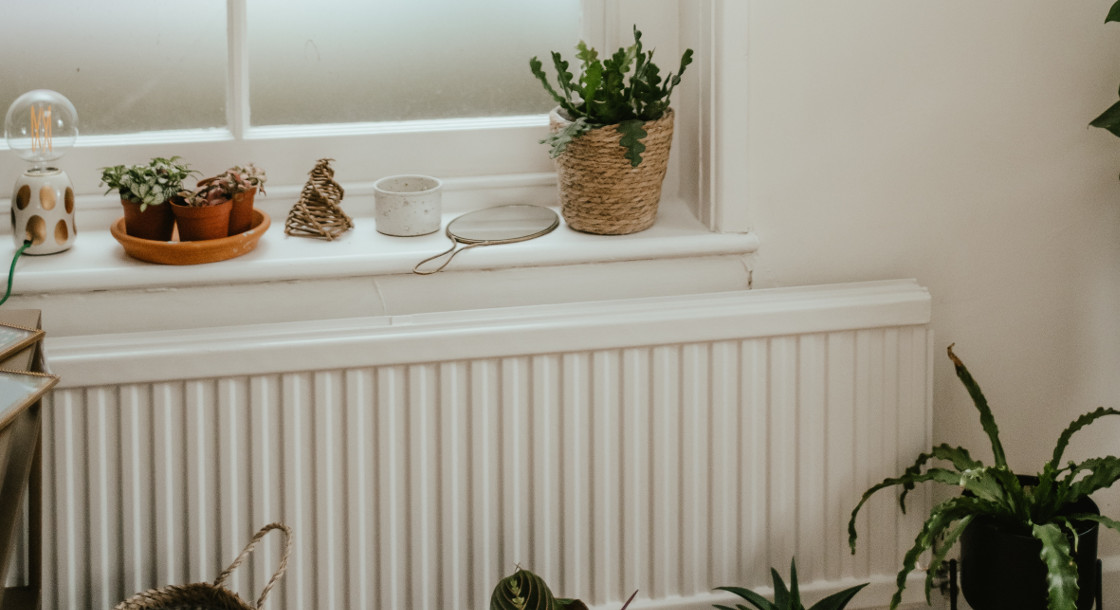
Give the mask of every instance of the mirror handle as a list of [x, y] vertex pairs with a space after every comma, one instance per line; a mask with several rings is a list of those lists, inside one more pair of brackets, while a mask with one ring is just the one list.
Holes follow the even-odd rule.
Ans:
[[[413, 273], [421, 275], [429, 275], [440, 271], [445, 268], [458, 253], [470, 248], [480, 245], [486, 245], [483, 243], [475, 243], [469, 244], [457, 249], [461, 242], [453, 240], [452, 246], [448, 249], [434, 256], [425, 259], [416, 264], [413, 269]], [[430, 262], [435, 261], [449, 254], [446, 260], [436, 268], [431, 270], [421, 270], [421, 267]]]

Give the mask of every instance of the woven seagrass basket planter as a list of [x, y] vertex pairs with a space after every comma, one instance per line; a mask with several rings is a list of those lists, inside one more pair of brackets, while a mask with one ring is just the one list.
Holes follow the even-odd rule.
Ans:
[[[193, 583], [185, 585], [171, 585], [138, 593], [115, 606], [113, 610], [261, 610], [270, 591], [284, 573], [291, 553], [291, 531], [288, 526], [278, 523], [273, 523], [263, 527], [252, 539], [231, 565], [218, 576], [214, 583]], [[285, 538], [283, 555], [278, 568], [264, 588], [255, 604], [247, 603], [224, 585], [232, 573], [248, 556], [263, 537], [273, 529], [283, 531]]]
[[[583, 232], [608, 235], [629, 234], [647, 229], [655, 223], [664, 178], [667, 170], [673, 130], [674, 111], [670, 109], [659, 119], [644, 124], [647, 135], [642, 141], [646, 148], [642, 155], [642, 162], [635, 168], [625, 156], [625, 150], [620, 144], [621, 135], [614, 124], [594, 129], [572, 140], [556, 161], [562, 217], [571, 228]], [[550, 130], [555, 133], [569, 123], [555, 108], [550, 115]]]

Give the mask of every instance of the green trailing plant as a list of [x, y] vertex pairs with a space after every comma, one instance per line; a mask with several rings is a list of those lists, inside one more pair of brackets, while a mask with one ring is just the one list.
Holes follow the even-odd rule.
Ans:
[[660, 119], [669, 108], [671, 92], [680, 82], [685, 69], [692, 61], [693, 51], [689, 48], [683, 53], [677, 73], [662, 76], [659, 67], [653, 63], [654, 52], [644, 50], [640, 31], [634, 26], [634, 44], [619, 49], [608, 58], [600, 59], [597, 51], [581, 41], [576, 47], [580, 68], [578, 77], [570, 71], [570, 64], [557, 52], [551, 52], [557, 83], [554, 87], [545, 72], [541, 60], [534, 56], [530, 61], [530, 69], [556, 103], [570, 124], [541, 142], [549, 144], [551, 158], [559, 156], [572, 140], [596, 128], [615, 124], [620, 134], [620, 145], [626, 149], [625, 155], [634, 167], [640, 165], [645, 147], [641, 140], [648, 134], [644, 129], [645, 122]]
[[[1062, 456], [1073, 434], [1106, 415], [1120, 415], [1120, 411], [1102, 407], [1078, 417], [1061, 432], [1051, 458], [1037, 475], [1037, 485], [1027, 485], [1009, 468], [993, 414], [981, 389], [950, 345], [947, 351], [958, 377], [967, 390], [979, 414], [980, 423], [990, 442], [994, 465], [987, 465], [973, 458], [966, 449], [943, 444], [919, 455], [915, 462], [898, 478], [888, 478], [866, 491], [851, 514], [848, 528], [851, 551], [855, 553], [857, 513], [875, 492], [892, 486], [902, 486], [898, 504], [904, 513], [906, 495], [919, 484], [928, 481], [959, 487], [964, 493], [934, 505], [904, 560], [896, 579], [897, 589], [891, 601], [891, 610], [899, 605], [908, 574], [915, 569], [919, 557], [929, 550], [932, 554], [931, 565], [940, 565], [968, 525], [978, 517], [992, 519], [1008, 530], [1032, 536], [1041, 542], [1041, 557], [1048, 571], [1047, 586], [1049, 610], [1075, 610], [1078, 594], [1078, 573], [1070, 553], [1077, 543], [1076, 522], [1093, 522], [1120, 531], [1120, 522], [1093, 513], [1071, 513], [1071, 505], [1097, 491], [1109, 487], [1120, 478], [1120, 458], [1110, 456], [1062, 465]], [[928, 604], [935, 570], [928, 570], [925, 582], [925, 595]]]
[[141, 211], [146, 210], [148, 206], [160, 205], [182, 190], [182, 184], [185, 179], [196, 172], [177, 156], [169, 158], [153, 158], [147, 165], [119, 165], [102, 168], [101, 185], [107, 186], [106, 194], [116, 189], [121, 198], [140, 204]]
[[[1104, 128], [1120, 138], [1120, 100], [1111, 106], [1089, 124], [1092, 126], [1102, 128]], [[1104, 23], [1115, 22], [1120, 22], [1120, 0], [1116, 0], [1111, 7]]]
[[[543, 578], [518, 566], [514, 573], [500, 580], [493, 590], [490, 603], [490, 610], [589, 610], [581, 600], [555, 598]], [[626, 609], [637, 594], [637, 590], [623, 606], [622, 610]]]
[[[795, 560], [791, 560], [790, 571], [790, 584], [788, 589], [778, 572], [771, 567], [771, 572], [774, 591], [774, 600], [770, 601], [754, 591], [740, 587], [720, 587], [716, 589], [730, 592], [743, 598], [758, 610], [806, 610], [802, 603], [798, 585]], [[855, 595], [870, 583], [864, 583], [833, 594], [812, 605], [808, 610], [843, 610]], [[745, 605], [739, 604], [734, 607], [720, 605], [713, 606], [722, 610], [749, 610]]]

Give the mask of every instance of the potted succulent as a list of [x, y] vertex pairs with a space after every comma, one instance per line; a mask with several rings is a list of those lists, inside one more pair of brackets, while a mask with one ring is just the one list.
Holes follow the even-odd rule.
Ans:
[[169, 158], [154, 158], [146, 165], [119, 165], [102, 168], [101, 184], [108, 187], [106, 194], [114, 190], [118, 191], [124, 210], [126, 233], [139, 238], [163, 241], [170, 240], [174, 227], [174, 218], [169, 205], [164, 205], [169, 199], [181, 190], [183, 180], [195, 172], [177, 156]]
[[[771, 568], [774, 592], [774, 598], [772, 602], [752, 590], [739, 587], [720, 587], [716, 589], [730, 592], [743, 598], [758, 610], [805, 610], [801, 600], [797, 578], [795, 560], [791, 560], [790, 573], [790, 585], [788, 589], [777, 571]], [[870, 583], [864, 583], [827, 596], [812, 606], [807, 610], [843, 610], [855, 595]], [[724, 610], [737, 610], [729, 606], [715, 605], [714, 607]], [[747, 610], [745, 606], [737, 605], [738, 610]]]
[[566, 61], [556, 51], [551, 54], [557, 74], [557, 87], [552, 86], [537, 56], [530, 59], [530, 69], [558, 106], [550, 114], [550, 136], [541, 142], [549, 144], [551, 157], [556, 159], [562, 215], [572, 229], [599, 234], [628, 234], [646, 229], [655, 221], [672, 138], [674, 113], [670, 106], [670, 96], [693, 57], [691, 48], [684, 52], [677, 72], [663, 75], [653, 60], [653, 51], [643, 50], [640, 31], [634, 27], [634, 44], [620, 49], [608, 58], [600, 59], [597, 51], [580, 42], [577, 46], [577, 57], [580, 62], [579, 76], [572, 74]]
[[180, 191], [171, 200], [171, 205], [178, 228], [180, 241], [198, 241], [221, 238], [229, 235], [230, 212], [232, 207], [232, 199], [215, 178], [208, 178], [198, 182], [194, 191]]
[[[1120, 100], [1106, 110], [1089, 124], [1092, 126], [1106, 129], [1115, 135], [1120, 136]], [[1120, 22], [1120, 0], [1116, 0], [1111, 7], [1109, 12], [1104, 23], [1115, 22]]]
[[[543, 578], [518, 566], [514, 573], [500, 580], [493, 590], [490, 603], [490, 610], [588, 610], [587, 605], [577, 599], [569, 599], [555, 598]], [[636, 590], [620, 609], [625, 610], [637, 595]]]
[[[1120, 480], [1120, 458], [1110, 456], [1062, 465], [1062, 456], [1073, 434], [1100, 418], [1120, 414], [1116, 409], [1102, 407], [1076, 418], [1059, 436], [1051, 458], [1035, 476], [1017, 476], [1008, 466], [994, 417], [981, 389], [949, 345], [948, 352], [958, 376], [974, 402], [983, 429], [991, 443], [994, 465], [986, 465], [972, 457], [966, 449], [942, 444], [923, 454], [899, 477], [886, 479], [865, 492], [852, 513], [848, 526], [851, 549], [855, 552], [857, 512], [877, 490], [901, 485], [900, 507], [905, 510], [905, 495], [921, 482], [932, 481], [959, 487], [964, 492], [935, 505], [905, 557], [890, 608], [898, 607], [907, 577], [923, 553], [932, 550], [931, 566], [939, 566], [958, 539], [961, 544], [961, 590], [973, 610], [1009, 608], [1063, 610], [1091, 608], [1096, 581], [1096, 537], [1098, 524], [1120, 530], [1119, 522], [1100, 515], [1089, 495]], [[926, 574], [925, 594], [928, 603], [934, 570]]]
[[264, 185], [267, 180], [266, 172], [251, 163], [245, 166], [234, 166], [212, 178], [230, 196], [232, 203], [229, 225], [229, 235], [240, 234], [252, 227], [254, 201], [258, 190], [262, 195], [266, 194]]
[[250, 164], [244, 167], [234, 166], [216, 175], [198, 181], [195, 191], [182, 191], [172, 198], [172, 205], [179, 227], [180, 239], [185, 242], [219, 238], [242, 233], [252, 227], [253, 203], [257, 191], [264, 193], [264, 184], [267, 179], [265, 171]]

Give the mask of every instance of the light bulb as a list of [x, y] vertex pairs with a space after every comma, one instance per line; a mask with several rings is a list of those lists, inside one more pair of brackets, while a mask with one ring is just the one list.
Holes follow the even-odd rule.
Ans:
[[5, 138], [10, 149], [37, 168], [43, 168], [49, 162], [59, 158], [74, 146], [78, 133], [78, 118], [76, 109], [66, 97], [54, 90], [38, 89], [27, 92], [16, 99], [8, 109], [5, 120]]
[[78, 133], [78, 117], [74, 106], [65, 96], [52, 90], [38, 89], [22, 94], [10, 105], [5, 118], [5, 138], [10, 149], [32, 165], [16, 179], [11, 198], [11, 214], [12, 236], [16, 247], [30, 255], [51, 254], [69, 249], [75, 240], [74, 206], [75, 202], [73, 186], [66, 172], [47, 164], [58, 159], [74, 146]]

